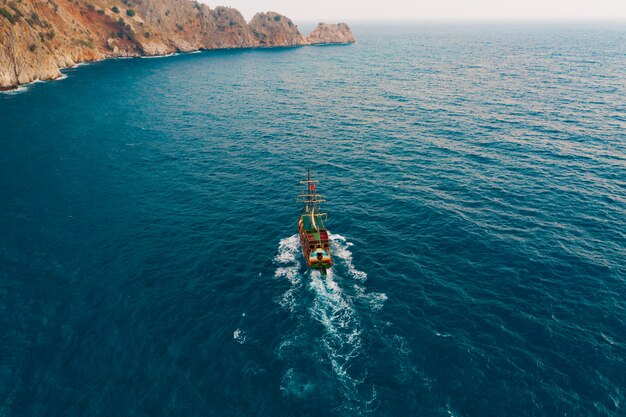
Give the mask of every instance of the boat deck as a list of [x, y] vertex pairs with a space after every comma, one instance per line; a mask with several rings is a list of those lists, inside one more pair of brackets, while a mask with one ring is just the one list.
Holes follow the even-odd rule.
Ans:
[[311, 218], [311, 214], [307, 213], [306, 213], [302, 215], [303, 225], [304, 230], [312, 232], [317, 230], [321, 231], [325, 231], [326, 229], [325, 225], [321, 218], [316, 216], [315, 223], [317, 227], [317, 228], [313, 226], [313, 223]]

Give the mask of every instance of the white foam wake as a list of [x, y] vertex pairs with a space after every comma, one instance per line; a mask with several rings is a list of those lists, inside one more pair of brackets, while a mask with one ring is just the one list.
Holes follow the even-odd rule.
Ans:
[[317, 270], [310, 273], [310, 286], [316, 295], [310, 309], [312, 317], [322, 324], [325, 330], [325, 334], [322, 339], [334, 373], [341, 378], [350, 378], [347, 371], [351, 360], [357, 356], [361, 347], [361, 325], [355, 313], [350, 297], [344, 293], [333, 278], [335, 272], [331, 269], [324, 278]]
[[[293, 333], [287, 334], [278, 349], [279, 358], [290, 360], [294, 363], [283, 376], [281, 387], [285, 393], [296, 395], [305, 395], [313, 390], [308, 377], [298, 370], [298, 363], [303, 351], [320, 350], [324, 355], [317, 355], [315, 360], [320, 360], [330, 366], [335, 379], [339, 382], [345, 397], [353, 404], [360, 386], [364, 381], [363, 366], [353, 366], [363, 351], [362, 326], [354, 303], [358, 301], [370, 306], [370, 311], [375, 312], [382, 307], [387, 297], [381, 293], [368, 293], [363, 285], [368, 275], [355, 267], [351, 250], [352, 243], [340, 235], [330, 235], [334, 264], [325, 277], [318, 271], [311, 271], [306, 266], [301, 251], [297, 234], [280, 240], [274, 261], [276, 265], [274, 277], [278, 279], [286, 278], [291, 285], [276, 301], [299, 322]], [[321, 349], [311, 349], [310, 341], [319, 337], [315, 335], [315, 327], [310, 324], [311, 319], [322, 325]], [[297, 357], [284, 357], [292, 354]]]
[[367, 274], [364, 272], [359, 270], [354, 267], [352, 257], [352, 253], [349, 249], [353, 244], [347, 240], [344, 236], [337, 234], [330, 234], [331, 245], [333, 252], [334, 256], [342, 260], [345, 264], [347, 268], [349, 273], [352, 277], [361, 281], [365, 281], [367, 278]]
[[361, 301], [367, 302], [372, 310], [377, 311], [383, 307], [387, 297], [385, 293], [367, 292], [361, 284], [367, 280], [367, 274], [354, 266], [353, 259], [353, 255], [350, 248], [354, 245], [343, 236], [338, 234], [331, 234], [330, 238], [334, 256], [347, 270], [348, 276], [355, 279], [354, 289], [356, 293], [356, 297]]
[[299, 243], [297, 234], [283, 239], [279, 243], [278, 252], [273, 261], [278, 265], [273, 276], [276, 278], [285, 278], [293, 285], [278, 299], [278, 303], [285, 309], [293, 313], [296, 306], [295, 292], [298, 286], [301, 281], [301, 277], [299, 273], [300, 268], [300, 264], [297, 257], [299, 250]]

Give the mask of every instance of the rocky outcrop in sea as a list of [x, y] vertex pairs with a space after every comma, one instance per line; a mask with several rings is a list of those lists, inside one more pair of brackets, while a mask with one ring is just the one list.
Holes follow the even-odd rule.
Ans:
[[317, 26], [307, 39], [309, 44], [323, 44], [346, 43], [354, 43], [355, 39], [351, 30], [346, 23], [333, 24], [319, 23]]
[[152, 56], [208, 49], [297, 46], [310, 44], [355, 42], [350, 29], [346, 24], [331, 25], [321, 23], [308, 38], [303, 36], [291, 19], [274, 12], [259, 13], [248, 23], [237, 9], [226, 7], [212, 8], [196, 1], [178, 0], [1, 0], [0, 5], [0, 89], [9, 89], [38, 80], [50, 80], [60, 77], [62, 69], [81, 63], [115, 57]]

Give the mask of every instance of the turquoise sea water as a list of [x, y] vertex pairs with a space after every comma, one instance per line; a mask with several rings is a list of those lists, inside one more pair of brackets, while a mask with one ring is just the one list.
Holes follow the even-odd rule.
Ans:
[[[393, 26], [355, 25], [356, 45], [267, 50], [215, 51], [157, 59], [112, 60], [68, 70], [65, 80], [32, 85], [19, 93], [0, 94], [0, 416], [624, 416], [626, 406], [626, 28], [616, 25], [483, 25], [418, 24]], [[297, 183], [310, 165], [320, 182], [318, 190], [326, 195], [336, 265], [326, 278], [306, 270], [296, 243]]]

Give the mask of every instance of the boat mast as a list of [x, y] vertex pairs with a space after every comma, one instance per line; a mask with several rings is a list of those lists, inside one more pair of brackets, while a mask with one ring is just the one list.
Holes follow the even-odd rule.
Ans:
[[312, 197], [310, 195], [311, 188], [311, 184], [310, 167], [308, 167], [307, 176], [307, 187], [308, 203], [306, 209], [307, 213], [310, 212], [310, 206], [312, 201]]
[[311, 179], [311, 171], [309, 166], [307, 173], [307, 180], [299, 182], [306, 185], [306, 192], [298, 196], [297, 201], [303, 203], [304, 203], [304, 212], [313, 216], [319, 216], [324, 213], [319, 213], [319, 203], [325, 202], [317, 192], [316, 186], [317, 180]]

